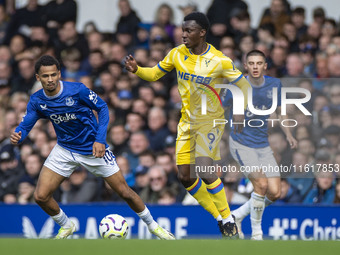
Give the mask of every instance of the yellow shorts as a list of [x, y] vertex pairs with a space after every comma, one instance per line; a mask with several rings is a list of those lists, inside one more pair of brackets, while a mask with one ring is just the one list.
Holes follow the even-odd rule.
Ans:
[[224, 124], [213, 126], [213, 121], [209, 122], [209, 123], [191, 124], [180, 121], [177, 128], [178, 132], [176, 142], [176, 165], [195, 164], [195, 159], [198, 157], [208, 157], [214, 160], [220, 160], [220, 152], [219, 143], [222, 137], [224, 130]]

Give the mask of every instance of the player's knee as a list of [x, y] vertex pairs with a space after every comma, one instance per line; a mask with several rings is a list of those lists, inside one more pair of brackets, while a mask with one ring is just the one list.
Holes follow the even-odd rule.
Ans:
[[254, 186], [254, 191], [260, 194], [261, 195], [265, 195], [267, 191], [268, 187], [268, 184], [266, 180], [264, 179], [262, 180], [258, 180]]
[[120, 197], [124, 200], [127, 201], [132, 199], [133, 195], [134, 192], [128, 187], [127, 188], [123, 187], [125, 188], [118, 189], [117, 192]]
[[281, 190], [280, 189], [276, 189], [275, 191], [272, 190], [268, 191], [268, 195], [267, 196], [271, 201], [275, 201], [280, 198], [281, 194]]
[[36, 191], [35, 193], [34, 191], [34, 199], [37, 204], [44, 204], [48, 202], [49, 198], [50, 197], [46, 195]]

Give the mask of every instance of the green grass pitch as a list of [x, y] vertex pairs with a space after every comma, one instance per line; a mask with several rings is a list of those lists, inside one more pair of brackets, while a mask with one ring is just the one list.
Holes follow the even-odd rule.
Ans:
[[339, 254], [340, 248], [340, 242], [336, 241], [262, 241], [236, 240], [238, 241], [222, 240], [197, 239], [187, 240], [166, 241], [156, 240], [94, 240], [83, 239], [73, 240], [48, 240], [18, 239], [2, 238], [0, 241], [0, 254], [7, 255], [64, 255], [68, 254], [73, 255], [103, 255], [107, 254], [116, 255], [122, 255], [131, 254], [135, 255], [154, 254], [164, 255], [195, 254], [205, 254], [209, 255], [220, 254], [235, 255], [240, 254], [245, 255], [249, 254], [254, 255], [258, 254], [261, 255], [275, 255], [316, 254], [320, 255], [325, 254], [329, 255], [334, 254]]

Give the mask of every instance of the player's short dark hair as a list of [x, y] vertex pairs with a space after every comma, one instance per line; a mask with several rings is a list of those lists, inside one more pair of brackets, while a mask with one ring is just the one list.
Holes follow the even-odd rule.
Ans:
[[246, 54], [246, 59], [251, 56], [260, 56], [264, 58], [265, 60], [266, 58], [265, 54], [261, 51], [256, 49], [255, 49], [253, 50], [252, 50]]
[[193, 12], [184, 17], [184, 21], [194, 20], [196, 23], [202, 27], [202, 29], [209, 30], [210, 25], [209, 21], [207, 17], [204, 13], [198, 12]]
[[55, 65], [57, 68], [57, 70], [60, 70], [60, 65], [59, 61], [55, 58], [49, 55], [44, 55], [40, 57], [35, 64], [35, 73], [38, 74], [40, 70], [41, 66], [51, 66]]

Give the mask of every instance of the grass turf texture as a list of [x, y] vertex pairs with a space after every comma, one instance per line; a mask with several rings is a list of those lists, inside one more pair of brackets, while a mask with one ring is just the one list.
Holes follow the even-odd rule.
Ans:
[[132, 254], [136, 255], [153, 254], [165, 255], [194, 254], [206, 254], [210, 255], [217, 254], [228, 254], [233, 255], [240, 254], [244, 255], [248, 254], [255, 255], [267, 255], [319, 254], [325, 254], [329, 255], [334, 254], [339, 254], [340, 246], [340, 242], [336, 241], [260, 241], [240, 240], [236, 241], [224, 240], [210, 240], [204, 239], [167, 241], [155, 240], [90, 240], [86, 239], [70, 240], [52, 240], [14, 239], [4, 238], [0, 240], [0, 254], [7, 255], [62, 255], [66, 254], [75, 255], [79, 254], [84, 255], [100, 255], [109, 254], [120, 255]]

